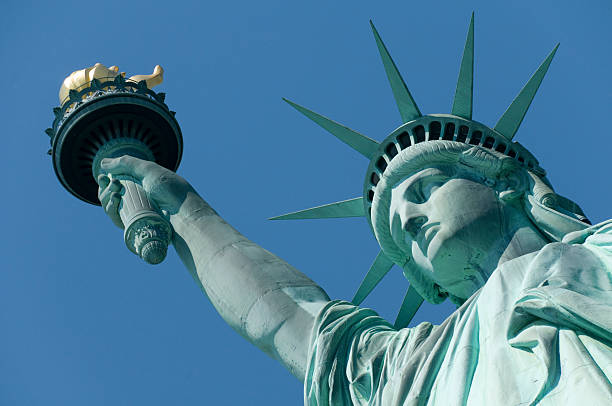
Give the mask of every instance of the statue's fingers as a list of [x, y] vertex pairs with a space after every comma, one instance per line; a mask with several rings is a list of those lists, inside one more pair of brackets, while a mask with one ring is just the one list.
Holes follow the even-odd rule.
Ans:
[[99, 186], [98, 191], [98, 198], [102, 203], [104, 197], [110, 192], [117, 192], [121, 191], [122, 187], [123, 187], [118, 179], [112, 179], [108, 176], [104, 174], [100, 174], [98, 177], [98, 182]]
[[99, 189], [98, 192], [98, 198], [100, 202], [102, 207], [105, 209], [106, 206], [110, 198], [110, 196], [112, 192], [107, 188], [105, 189]]
[[110, 184], [106, 189], [98, 189], [98, 199], [102, 205], [102, 206], [106, 211], [106, 206], [110, 199], [113, 194], [116, 193], [121, 197], [120, 191], [121, 189], [121, 185], [118, 180], [113, 180]]
[[121, 220], [120, 216], [118, 212], [119, 208], [119, 205], [121, 201], [121, 194], [117, 192], [109, 192], [108, 199], [107, 203], [103, 206], [108, 216], [110, 217], [114, 224], [123, 229], [123, 224]]
[[112, 192], [119, 192], [122, 190], [123, 186], [119, 180], [115, 178], [113, 178], [110, 183], [108, 187], [108, 189]]
[[110, 178], [105, 174], [99, 174], [97, 178], [97, 182], [99, 186], [99, 189], [102, 190], [106, 189], [106, 188], [110, 182]]
[[118, 216], [118, 211], [119, 205], [121, 198], [120, 194], [116, 192], [113, 192], [109, 194], [108, 202], [107, 200], [105, 207], [105, 210], [109, 216], [110, 216], [117, 214]]
[[131, 176], [139, 181], [141, 181], [148, 174], [154, 171], [156, 167], [152, 162], [127, 155], [123, 156], [118, 158], [106, 158], [102, 160], [100, 166], [103, 171], [107, 173], [111, 173], [115, 175], [126, 175]]

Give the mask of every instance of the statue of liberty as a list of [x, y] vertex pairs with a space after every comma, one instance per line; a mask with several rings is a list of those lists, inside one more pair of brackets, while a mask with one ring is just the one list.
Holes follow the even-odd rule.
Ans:
[[[304, 382], [306, 405], [453, 405], [612, 404], [612, 221], [592, 226], [577, 204], [555, 193], [536, 157], [513, 139], [557, 49], [550, 53], [492, 129], [472, 119], [473, 57], [473, 23], [471, 19], [451, 114], [422, 115], [376, 30], [372, 28], [403, 124], [380, 143], [296, 104], [291, 105], [370, 160], [361, 197], [288, 214], [276, 219], [318, 218], [366, 216], [381, 249], [352, 302], [331, 300], [321, 287], [280, 258], [253, 243], [224, 221], [188, 182], [170, 170], [148, 160], [128, 155], [100, 161], [99, 200], [115, 224], [123, 225], [119, 213], [124, 185], [118, 180], [130, 176], [162, 212], [173, 228], [172, 242], [181, 259], [218, 312], [238, 333], [274, 358]], [[400, 266], [410, 285], [395, 327], [369, 309], [357, 307], [394, 264]], [[405, 327], [423, 300], [438, 304], [448, 298], [459, 307], [440, 325], [425, 323], [409, 328]]]

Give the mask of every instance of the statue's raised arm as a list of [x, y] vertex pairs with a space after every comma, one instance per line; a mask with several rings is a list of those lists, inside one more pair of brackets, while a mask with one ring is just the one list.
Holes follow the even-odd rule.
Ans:
[[123, 187], [116, 177], [131, 176], [142, 185], [147, 194], [168, 217], [173, 228], [173, 244], [181, 259], [224, 320], [241, 335], [286, 366], [297, 377], [302, 380], [305, 374], [310, 333], [317, 313], [329, 299], [324, 291], [311, 280], [281, 259], [252, 242], [224, 221], [192, 187], [189, 183], [175, 173], [152, 162], [128, 156], [102, 161], [102, 170], [109, 175], [101, 174], [98, 179], [100, 186], [100, 202], [116, 224], [122, 224], [118, 212]]
[[165, 94], [150, 89], [162, 82], [164, 70], [158, 64], [151, 75], [133, 75], [127, 79], [117, 66], [106, 67], [97, 63], [91, 67], [75, 71], [64, 80], [59, 93], [61, 106], [54, 109], [55, 119], [52, 127], [46, 130], [52, 147], [49, 151], [58, 178], [66, 189], [81, 200], [93, 204], [101, 204], [116, 225], [124, 229], [124, 239], [128, 248], [147, 262], [154, 264], [162, 262], [166, 255], [168, 245], [172, 243], [188, 269], [225, 321], [243, 336], [286, 366], [299, 380], [304, 378], [310, 334], [317, 313], [329, 300], [325, 292], [312, 281], [279, 258], [250, 241], [223, 220], [176, 171], [182, 156], [182, 134], [173, 113], [165, 103]]

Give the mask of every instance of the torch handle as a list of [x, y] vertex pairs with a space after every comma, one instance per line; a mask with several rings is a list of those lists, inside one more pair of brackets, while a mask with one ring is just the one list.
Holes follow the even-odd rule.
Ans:
[[165, 259], [172, 234], [172, 228], [168, 221], [164, 218], [149, 200], [142, 186], [128, 176], [116, 177], [123, 186], [124, 191], [119, 208], [119, 214], [124, 225], [124, 238], [127, 248], [150, 264], [158, 264]]

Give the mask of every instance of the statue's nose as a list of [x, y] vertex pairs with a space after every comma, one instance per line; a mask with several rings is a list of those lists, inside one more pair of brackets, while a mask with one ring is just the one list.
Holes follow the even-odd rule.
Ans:
[[414, 214], [407, 217], [406, 218], [403, 225], [403, 229], [409, 234], [413, 241], [416, 241], [417, 236], [422, 226], [426, 223], [428, 219], [425, 215], [419, 214]]

